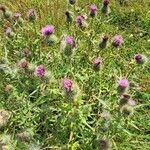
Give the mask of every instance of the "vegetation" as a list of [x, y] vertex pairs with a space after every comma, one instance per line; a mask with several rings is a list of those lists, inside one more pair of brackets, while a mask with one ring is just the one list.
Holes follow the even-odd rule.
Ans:
[[0, 71], [0, 149], [5, 150], [105, 150], [109, 149], [116, 150], [148, 150], [150, 146], [150, 68], [150, 63], [149, 59], [150, 53], [150, 0], [103, 0], [31, 0], [0, 0]]

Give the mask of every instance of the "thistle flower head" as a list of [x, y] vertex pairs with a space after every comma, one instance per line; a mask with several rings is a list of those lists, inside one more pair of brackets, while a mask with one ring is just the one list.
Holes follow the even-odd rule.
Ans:
[[107, 42], [109, 38], [107, 35], [104, 35], [102, 39], [102, 42]]
[[104, 6], [108, 6], [110, 2], [110, 0], [103, 0], [103, 4]]
[[14, 17], [15, 16], [17, 18], [21, 17], [21, 13], [15, 13]]
[[69, 0], [69, 2], [72, 6], [73, 5], [76, 3], [76, 0]]
[[90, 12], [95, 13], [96, 13], [97, 9], [97, 6], [95, 4], [91, 4], [93, 5], [90, 5]]
[[98, 57], [98, 59], [97, 57], [94, 61], [94, 69], [99, 69], [101, 64], [102, 64], [102, 59]]
[[129, 86], [129, 81], [126, 79], [122, 79], [118, 81], [118, 84], [119, 88], [124, 89], [128, 88]]
[[120, 35], [116, 35], [113, 40], [113, 45], [117, 47], [118, 46], [122, 45], [124, 41], [123, 40], [122, 36]]
[[21, 59], [18, 63], [18, 67], [20, 67], [22, 69], [27, 69], [28, 68], [28, 64], [29, 64], [27, 60], [25, 58]]
[[36, 67], [35, 70], [34, 74], [39, 77], [43, 77], [45, 74], [45, 69], [44, 65], [40, 65]]
[[69, 79], [64, 79], [63, 82], [63, 87], [66, 92], [72, 92], [73, 90], [73, 81]]
[[12, 32], [12, 28], [8, 27], [6, 30], [6, 35], [10, 35]]
[[76, 21], [77, 25], [81, 27], [83, 25], [84, 17], [82, 16], [77, 16]]
[[143, 64], [147, 62], [147, 57], [144, 55], [140, 54], [136, 54], [134, 58], [137, 64]]
[[132, 99], [129, 99], [128, 101], [128, 105], [133, 106], [137, 105], [136, 104], [136, 101]]
[[75, 42], [73, 37], [71, 36], [67, 36], [66, 39], [66, 44], [73, 48], [74, 46], [75, 48]]
[[131, 97], [129, 94], [123, 94], [120, 100], [119, 104], [121, 107], [126, 104], [127, 104], [129, 100]]
[[37, 16], [36, 10], [35, 9], [31, 9], [27, 12], [27, 16], [30, 22], [31, 21], [32, 21], [36, 20]]
[[99, 141], [99, 143], [100, 149], [104, 150], [108, 150], [109, 146], [109, 141], [105, 139], [103, 139]]
[[48, 25], [44, 27], [41, 29], [41, 32], [43, 36], [47, 37], [51, 35], [55, 32], [54, 26], [50, 25]]

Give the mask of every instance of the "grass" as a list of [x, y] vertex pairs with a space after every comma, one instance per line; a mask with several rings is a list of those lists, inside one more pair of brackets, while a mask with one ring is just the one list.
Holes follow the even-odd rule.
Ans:
[[[140, 53], [150, 57], [150, 4], [149, 0], [131, 0], [126, 2], [122, 0], [112, 0], [110, 5], [111, 9], [111, 14], [107, 17], [103, 15], [100, 9], [102, 5], [101, 1], [95, 0], [78, 0], [75, 6], [70, 5], [64, 0], [16, 0], [15, 2], [11, 0], [1, 0], [1, 3], [14, 13], [20, 11], [24, 20], [23, 25], [18, 27], [14, 26], [14, 21], [3, 20], [3, 15], [1, 12], [2, 23], [0, 29], [0, 80], [0, 110], [5, 110], [10, 113], [0, 116], [0, 126], [5, 120], [6, 124], [0, 127], [0, 149], [5, 146], [7, 150], [25, 150], [29, 149], [54, 150], [93, 150], [104, 149], [99, 145], [100, 140], [106, 140], [109, 144], [111, 150], [148, 150], [150, 146], [150, 138], [149, 134], [150, 124], [150, 78], [149, 74], [150, 70], [150, 61], [143, 65], [136, 64], [134, 58], [135, 54]], [[130, 88], [128, 92], [137, 103], [133, 108], [133, 115], [126, 115], [121, 112], [118, 103], [121, 97], [117, 90], [117, 79], [126, 78], [130, 81]], [[27, 59], [31, 68], [41, 64], [45, 66], [48, 78], [44, 79], [35, 76], [32, 70], [28, 70], [19, 69], [16, 64], [23, 58], [21, 54], [25, 47], [31, 50], [31, 56]], [[88, 28], [84, 30], [79, 29], [74, 22], [69, 26], [67, 25], [64, 14], [66, 10], [72, 11], [75, 17], [85, 12], [89, 18], [85, 21], [88, 23]], [[64, 55], [60, 45], [60, 41], [62, 35], [70, 35], [74, 37], [76, 44], [76, 49], [73, 55], [68, 57]], [[51, 24], [55, 26], [55, 34], [59, 40], [58, 42], [50, 46], [46, 44], [40, 33], [41, 28], [47, 24]], [[71, 79], [75, 87], [76, 95], [72, 101], [65, 94], [61, 84], [62, 80], [67, 77]], [[111, 45], [112, 39], [117, 34], [123, 35], [124, 44], [117, 48]], [[38, 19], [33, 22], [29, 22], [26, 14], [30, 8], [36, 8]], [[106, 33], [109, 37], [109, 45], [104, 50], [98, 47], [100, 39]], [[94, 2], [98, 8], [98, 12], [96, 17], [92, 19], [89, 16], [89, 5]], [[103, 61], [102, 65], [99, 71], [93, 70], [93, 60], [97, 57], [101, 57]], [[12, 27], [15, 34], [13, 38], [7, 37], [4, 31], [6, 27]], [[23, 138], [18, 138], [18, 133], [22, 135]], [[49, 62], [48, 54], [52, 55]], [[120, 1], [126, 3], [120, 4]], [[10, 89], [7, 85], [11, 85]]]

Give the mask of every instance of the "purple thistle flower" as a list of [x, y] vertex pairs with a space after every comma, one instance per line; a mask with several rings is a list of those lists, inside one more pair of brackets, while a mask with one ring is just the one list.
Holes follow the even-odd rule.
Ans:
[[12, 28], [8, 27], [6, 30], [6, 35], [10, 35], [12, 32]]
[[15, 13], [14, 17], [15, 16], [17, 18], [21, 17], [21, 13]]
[[64, 79], [63, 82], [63, 87], [66, 92], [72, 92], [73, 90], [73, 82], [69, 79]]
[[28, 18], [30, 21], [34, 21], [37, 17], [37, 14], [35, 9], [30, 9], [27, 14]]
[[101, 58], [96, 58], [94, 62], [94, 69], [99, 69], [101, 64], [102, 64], [102, 62]]
[[42, 35], [46, 37], [52, 35], [55, 31], [55, 30], [54, 26], [50, 25], [46, 25], [48, 26], [43, 27], [41, 30]]
[[84, 26], [83, 25], [84, 17], [82, 16], [77, 16], [76, 21], [77, 25], [80, 27]]
[[124, 42], [122, 36], [120, 35], [116, 35], [113, 40], [113, 45], [117, 47], [118, 46], [119, 46]]
[[73, 48], [75, 47], [75, 42], [73, 37], [69, 36], [67, 36], [66, 39], [66, 44]]
[[45, 69], [44, 65], [40, 65], [36, 67], [35, 70], [34, 74], [37, 76], [42, 77], [45, 75]]
[[93, 5], [90, 5], [90, 16], [93, 17], [95, 16], [97, 10], [97, 6], [95, 4], [91, 4]]
[[145, 56], [141, 54], [136, 54], [135, 57], [134, 57], [137, 64], [145, 64], [143, 63], [147, 62], [147, 60], [146, 56]]
[[121, 89], [125, 89], [129, 87], [129, 81], [126, 79], [122, 79], [118, 81], [118, 87]]

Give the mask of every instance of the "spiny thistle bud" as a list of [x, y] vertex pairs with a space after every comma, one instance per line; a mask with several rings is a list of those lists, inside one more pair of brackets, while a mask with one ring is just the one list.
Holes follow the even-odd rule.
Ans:
[[101, 150], [108, 150], [109, 148], [109, 141], [105, 139], [103, 139], [99, 141], [99, 145]]
[[93, 66], [96, 71], [99, 70], [102, 63], [102, 59], [98, 57], [98, 58], [95, 59], [94, 62]]
[[4, 16], [6, 20], [7, 19], [10, 21], [12, 19], [13, 15], [11, 11], [7, 10], [4, 12]]
[[119, 104], [121, 107], [126, 104], [127, 104], [129, 100], [131, 97], [129, 94], [123, 94], [121, 99], [120, 100]]
[[102, 13], [106, 15], [109, 15], [110, 11], [110, 9], [109, 5], [110, 1], [108, 0], [104, 0], [103, 3], [102, 9]]
[[29, 21], [33, 21], [37, 19], [37, 14], [35, 9], [30, 9], [27, 14], [27, 16], [29, 20]]
[[132, 107], [128, 105], [124, 105], [121, 109], [121, 112], [125, 115], [132, 115], [133, 113], [133, 108]]
[[72, 6], [73, 5], [76, 3], [76, 0], [69, 0], [69, 2]]
[[18, 62], [18, 67], [22, 69], [27, 69], [28, 68], [28, 64], [29, 64], [27, 60], [24, 58], [22, 59]]
[[106, 48], [107, 46], [108, 41], [109, 37], [106, 35], [104, 35], [101, 42], [100, 41], [99, 47], [102, 48]]
[[145, 64], [147, 61], [148, 60], [146, 56], [141, 54], [136, 54], [135, 57], [134, 57], [137, 64]]
[[73, 19], [71, 12], [67, 11], [65, 12], [66, 18], [66, 22], [68, 23], [72, 23]]
[[8, 120], [10, 115], [9, 115], [8, 111], [4, 110], [5, 109], [0, 109], [0, 128], [6, 126], [8, 122]]
[[90, 5], [90, 15], [91, 17], [95, 17], [97, 10], [97, 6], [95, 4], [91, 4], [93, 5]]

